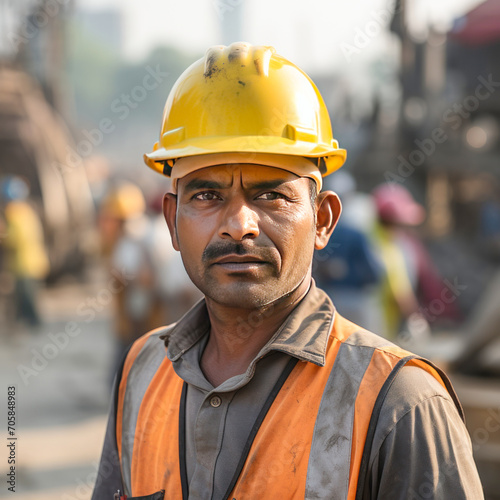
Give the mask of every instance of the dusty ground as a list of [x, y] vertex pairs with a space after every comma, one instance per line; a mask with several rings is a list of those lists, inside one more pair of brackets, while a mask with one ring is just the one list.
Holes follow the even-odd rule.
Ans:
[[[13, 498], [20, 500], [84, 500], [90, 498], [104, 433], [110, 387], [110, 373], [113, 356], [113, 339], [111, 333], [111, 307], [107, 304], [90, 319], [90, 313], [82, 314], [83, 308], [88, 308], [87, 299], [94, 297], [105, 285], [97, 279], [91, 285], [65, 284], [40, 293], [40, 304], [45, 324], [36, 331], [25, 328], [2, 327], [0, 338], [0, 367], [2, 391], [0, 410], [2, 426], [2, 440], [6, 441], [7, 386], [16, 386], [16, 493], [8, 492], [6, 481], [2, 479], [0, 499]], [[0, 473], [4, 479], [7, 472], [7, 449], [4, 445], [4, 458], [0, 460]]]

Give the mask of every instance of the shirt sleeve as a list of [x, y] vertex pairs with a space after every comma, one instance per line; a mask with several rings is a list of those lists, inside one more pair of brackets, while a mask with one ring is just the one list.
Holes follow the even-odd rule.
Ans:
[[[111, 401], [108, 420], [103, 447], [95, 485], [91, 500], [112, 500], [117, 490], [123, 491], [121, 470], [116, 439], [116, 412], [118, 389], [120, 377], [118, 375], [115, 379]], [[121, 369], [118, 373], [121, 374]]]
[[397, 377], [385, 400], [375, 434], [370, 463], [368, 486], [365, 490], [364, 500], [422, 500], [426, 499], [443, 500], [479, 500], [484, 499], [482, 488], [473, 458], [471, 442], [467, 431], [454, 403], [444, 388], [428, 373], [417, 367], [405, 367]]

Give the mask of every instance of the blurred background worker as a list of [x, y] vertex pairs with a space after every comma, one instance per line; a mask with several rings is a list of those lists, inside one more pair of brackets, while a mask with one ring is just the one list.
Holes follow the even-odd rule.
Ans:
[[144, 332], [159, 325], [152, 324], [153, 293], [155, 278], [155, 273], [148, 249], [148, 238], [151, 223], [146, 214], [146, 203], [141, 189], [129, 182], [123, 182], [111, 188], [102, 203], [99, 217], [102, 249], [107, 261], [110, 274], [114, 272], [123, 278], [123, 285], [114, 292], [115, 313], [114, 322], [117, 343], [116, 360], [111, 370], [113, 375], [127, 346]]
[[140, 188], [129, 182], [122, 180], [111, 187], [101, 204], [99, 220], [102, 250], [105, 257], [110, 275], [120, 276], [124, 285], [113, 292], [115, 307], [114, 321], [117, 344], [115, 363], [110, 371], [113, 376], [125, 350], [132, 342], [149, 330], [174, 322], [191, 306], [200, 295], [190, 281], [184, 268], [179, 254], [174, 251], [168, 232], [163, 230], [165, 223], [162, 208], [163, 195], [153, 195], [149, 207]]
[[152, 196], [150, 207], [151, 229], [148, 241], [148, 250], [154, 273], [152, 315], [151, 322], [155, 327], [172, 323], [176, 321], [202, 296], [190, 280], [184, 267], [180, 253], [174, 250], [169, 234], [165, 230], [165, 220], [163, 212], [163, 201], [164, 193]]
[[[380, 285], [379, 295], [385, 326], [382, 331], [389, 338], [394, 338], [403, 331], [412, 335], [428, 335], [429, 328], [427, 321], [430, 315], [425, 315], [430, 303], [435, 299], [439, 299], [442, 288], [442, 280], [432, 262], [430, 255], [412, 229], [422, 224], [425, 218], [425, 209], [415, 201], [410, 192], [402, 185], [395, 183], [389, 183], [378, 186], [372, 193], [377, 211], [378, 219], [373, 235], [378, 254], [384, 267], [383, 279]], [[448, 303], [441, 313], [443, 317], [459, 317], [456, 308], [452, 303]]]
[[44, 245], [44, 237], [41, 222], [36, 212], [29, 202], [29, 188], [27, 184], [22, 178], [12, 176], [3, 180], [1, 184], [1, 197], [4, 213], [4, 236], [2, 240], [4, 264], [4, 271], [14, 280], [14, 291], [12, 305], [14, 309], [16, 319], [23, 321], [33, 328], [40, 326], [41, 322], [37, 304], [37, 291], [39, 282], [47, 276], [49, 269], [49, 261]]
[[[370, 220], [370, 213], [366, 209], [366, 196], [356, 192], [356, 182], [350, 174], [342, 171], [334, 173], [327, 187], [337, 193], [342, 201], [343, 213], [325, 249], [315, 252], [314, 267], [314, 276], [319, 286], [328, 293], [339, 313], [364, 328], [378, 332], [382, 331], [380, 308], [375, 296], [383, 271], [382, 265], [374, 251], [373, 244], [366, 231], [372, 231], [374, 220]], [[356, 212], [359, 205], [364, 206], [360, 214]]]

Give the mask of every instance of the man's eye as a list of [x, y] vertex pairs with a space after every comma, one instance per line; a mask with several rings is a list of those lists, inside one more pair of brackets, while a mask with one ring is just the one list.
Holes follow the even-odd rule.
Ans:
[[193, 199], [206, 201], [210, 201], [215, 200], [220, 198], [216, 193], [212, 192], [202, 192], [195, 194], [193, 197]]
[[276, 192], [267, 192], [258, 196], [257, 199], [270, 200], [285, 199], [285, 197], [283, 194]]

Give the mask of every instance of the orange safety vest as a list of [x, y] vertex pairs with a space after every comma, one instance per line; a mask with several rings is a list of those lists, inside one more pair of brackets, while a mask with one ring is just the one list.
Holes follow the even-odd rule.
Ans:
[[[405, 365], [419, 366], [433, 376], [448, 390], [461, 414], [461, 407], [447, 377], [428, 361], [419, 358], [376, 335], [363, 330], [336, 313], [326, 352], [326, 365], [320, 366], [292, 358], [270, 395], [259, 416], [239, 464], [229, 490], [225, 497], [231, 500], [328, 498], [354, 500], [360, 497], [360, 486], [364, 484], [373, 433], [384, 397], [400, 368]], [[118, 396], [116, 435], [125, 493], [130, 496], [144, 496], [165, 489], [165, 499], [186, 499], [188, 495], [184, 451], [184, 423], [185, 383], [175, 372], [166, 352], [164, 342], [158, 338], [166, 329], [158, 329], [141, 338], [133, 345], [124, 365]]]

